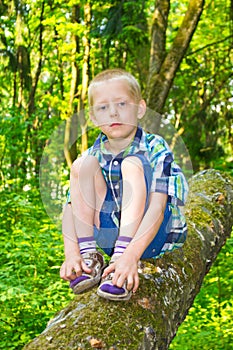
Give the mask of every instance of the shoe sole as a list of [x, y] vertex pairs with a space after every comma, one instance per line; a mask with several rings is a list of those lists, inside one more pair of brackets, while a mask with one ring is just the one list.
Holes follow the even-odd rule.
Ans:
[[126, 301], [130, 299], [132, 294], [131, 290], [127, 295], [124, 296], [116, 295], [104, 292], [98, 289], [97, 291], [97, 295], [105, 299], [113, 301]]
[[83, 281], [79, 283], [75, 286], [72, 289], [74, 294], [80, 294], [87, 291], [91, 289], [99, 283], [101, 279], [103, 271], [106, 267], [108, 265], [104, 264], [99, 275], [93, 278], [88, 279]]
[[92, 278], [79, 283], [75, 286], [72, 289], [75, 295], [76, 294], [80, 294], [87, 291], [91, 289], [99, 283], [101, 279], [101, 276], [97, 277], [99, 278]]

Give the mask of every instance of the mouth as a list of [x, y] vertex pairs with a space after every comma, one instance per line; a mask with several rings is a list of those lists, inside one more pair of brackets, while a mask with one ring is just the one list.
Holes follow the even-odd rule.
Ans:
[[109, 126], [111, 127], [115, 127], [120, 126], [123, 124], [121, 123], [113, 123]]

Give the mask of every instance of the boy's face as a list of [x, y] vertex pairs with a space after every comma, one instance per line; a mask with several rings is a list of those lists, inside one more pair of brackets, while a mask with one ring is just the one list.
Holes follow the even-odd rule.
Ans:
[[133, 137], [138, 123], [138, 119], [141, 119], [145, 113], [146, 109], [146, 105], [144, 99], [137, 103], [130, 90], [128, 82], [122, 79], [112, 80], [104, 82], [93, 88], [92, 94], [93, 100], [93, 105], [91, 113], [91, 118], [95, 125], [99, 127], [104, 134], [110, 139], [121, 138], [129, 138]]

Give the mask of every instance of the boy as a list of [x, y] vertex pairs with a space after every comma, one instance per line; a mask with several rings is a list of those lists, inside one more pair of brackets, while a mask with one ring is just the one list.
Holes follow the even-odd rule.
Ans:
[[[97, 290], [97, 295], [110, 300], [128, 300], [139, 286], [138, 263], [140, 259], [157, 257], [165, 252], [182, 246], [186, 238], [187, 230], [185, 219], [178, 207], [184, 205], [188, 190], [187, 183], [182, 172], [173, 160], [173, 156], [166, 143], [160, 136], [146, 133], [137, 123], [146, 113], [146, 103], [142, 98], [138, 82], [132, 75], [122, 69], [110, 69], [98, 74], [90, 84], [88, 92], [89, 99], [90, 115], [93, 122], [102, 131], [92, 147], [73, 163], [70, 178], [70, 203], [65, 206], [63, 217], [63, 228], [65, 259], [60, 271], [60, 276], [64, 279], [70, 281], [70, 286], [76, 294], [81, 293], [102, 281]], [[109, 265], [106, 269], [102, 254], [97, 250], [97, 246], [111, 257]]]

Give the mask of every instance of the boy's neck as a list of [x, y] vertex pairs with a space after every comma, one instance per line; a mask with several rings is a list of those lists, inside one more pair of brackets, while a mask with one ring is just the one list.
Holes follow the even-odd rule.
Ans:
[[116, 155], [120, 153], [126, 149], [132, 141], [133, 139], [132, 137], [130, 138], [124, 138], [112, 139], [108, 139], [108, 141], [106, 144], [106, 149], [112, 153], [112, 154]]
[[125, 139], [108, 139], [108, 142], [106, 144], [106, 149], [112, 153], [112, 154], [116, 155], [118, 154], [127, 148], [128, 145], [130, 144], [131, 140]]

